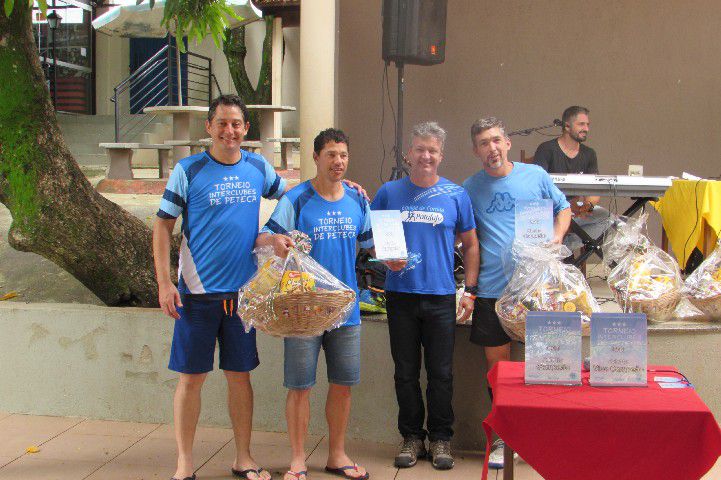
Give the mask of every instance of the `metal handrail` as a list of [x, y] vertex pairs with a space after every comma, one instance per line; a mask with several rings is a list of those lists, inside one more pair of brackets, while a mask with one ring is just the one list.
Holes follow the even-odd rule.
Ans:
[[213, 85], [219, 94], [223, 94], [217, 78], [213, 72], [211, 58], [187, 51], [183, 66], [182, 76], [176, 70], [175, 57], [177, 49], [173, 41], [169, 41], [132, 73], [115, 86], [110, 100], [114, 103], [115, 115], [115, 141], [133, 141], [156, 117], [155, 115], [142, 113], [148, 106], [173, 105], [179, 100], [174, 89], [178, 87], [179, 78], [183, 82], [182, 86], [184, 93], [182, 97], [184, 105], [210, 103], [213, 96]]
[[164, 53], [168, 50], [168, 45], [165, 45], [157, 52], [150, 58], [145, 62], [134, 72], [119, 83], [116, 87], [117, 88], [121, 87], [128, 82], [134, 78], [146, 69], [146, 66], [154, 61]]

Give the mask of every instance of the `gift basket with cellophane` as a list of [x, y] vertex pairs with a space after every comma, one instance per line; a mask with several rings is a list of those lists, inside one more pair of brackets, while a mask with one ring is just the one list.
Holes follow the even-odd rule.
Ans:
[[254, 250], [258, 265], [258, 271], [239, 291], [238, 308], [237, 312], [247, 332], [253, 327], [270, 335], [281, 337], [293, 337], [316, 336], [324, 332], [341, 326], [348, 319], [354, 308], [356, 297], [355, 291], [339, 280], [309, 255], [311, 242], [305, 234], [293, 231], [290, 236], [295, 239], [296, 247], [291, 247], [286, 258], [282, 259], [274, 254], [272, 247], [259, 247]]
[[618, 304], [624, 312], [644, 313], [650, 322], [663, 322], [671, 320], [681, 299], [681, 276], [677, 262], [667, 253], [652, 244], [643, 232], [647, 215], [642, 215], [639, 219], [630, 221], [624, 225], [619, 226], [615, 244], [607, 242], [604, 246], [604, 257], [608, 246], [610, 251], [616, 250], [624, 253], [615, 257], [613, 266], [608, 276], [608, 284]]
[[533, 245], [514, 241], [511, 253], [515, 266], [511, 279], [496, 303], [495, 309], [502, 327], [513, 340], [525, 341], [525, 326], [526, 316], [529, 311], [580, 312], [582, 319], [582, 332], [584, 336], [590, 335], [590, 318], [592, 313], [601, 311], [583, 274], [579, 269], [571, 265], [563, 263], [563, 259], [571, 255], [570, 249], [562, 245]]
[[652, 245], [646, 234], [646, 222], [649, 215], [645, 213], [637, 217], [616, 216], [605, 234], [602, 247], [603, 255], [603, 263], [606, 268], [605, 272], [607, 276], [613, 268], [627, 255], [640, 247], [646, 247]]
[[687, 278], [682, 289], [684, 294], [687, 295], [692, 304], [704, 313], [713, 319], [721, 319], [721, 239], [719, 239], [714, 250]]

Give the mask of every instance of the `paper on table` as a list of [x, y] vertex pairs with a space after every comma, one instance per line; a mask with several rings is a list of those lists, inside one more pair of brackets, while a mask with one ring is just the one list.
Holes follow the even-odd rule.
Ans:
[[371, 220], [376, 256], [377, 260], [396, 260], [407, 259], [408, 256], [400, 210], [375, 210], [371, 212]]

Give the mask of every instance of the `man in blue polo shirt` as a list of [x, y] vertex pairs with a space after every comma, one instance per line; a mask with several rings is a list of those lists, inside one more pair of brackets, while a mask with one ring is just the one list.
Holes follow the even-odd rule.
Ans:
[[[314, 140], [314, 157], [318, 175], [290, 190], [281, 200], [257, 240], [257, 246], [274, 244], [277, 255], [287, 255], [287, 245], [281, 241], [289, 231], [299, 230], [311, 237], [312, 247], [310, 255], [338, 279], [358, 293], [355, 266], [356, 246], [358, 242], [364, 248], [371, 248], [373, 244], [368, 203], [363, 195], [342, 183], [348, 164], [348, 138], [342, 131], [330, 128], [320, 132]], [[369, 475], [364, 468], [355, 464], [345, 452], [345, 436], [351, 402], [351, 386], [360, 383], [360, 351], [361, 337], [358, 297], [349, 318], [342, 326], [315, 337], [289, 337], [284, 339], [284, 385], [288, 390], [286, 412], [292, 455], [289, 469], [283, 480], [307, 480], [306, 456], [304, 444], [307, 433], [310, 411], [309, 396], [316, 379], [317, 362], [321, 346], [325, 352], [329, 387], [326, 404], [326, 416], [329, 432], [329, 451], [325, 471], [348, 478], [367, 479]]]
[[[257, 238], [260, 198], [280, 198], [287, 185], [262, 156], [239, 149], [249, 127], [247, 108], [237, 95], [224, 95], [211, 102], [205, 128], [214, 140], [209, 151], [190, 156], [177, 163], [168, 182], [153, 229], [153, 251], [159, 291], [159, 303], [164, 313], [176, 319], [170, 357], [169, 368], [180, 373], [174, 399], [174, 422], [178, 453], [177, 469], [173, 479], [195, 479], [192, 449], [201, 403], [201, 388], [208, 372], [212, 371], [216, 338], [219, 345], [220, 368], [224, 371], [229, 388], [228, 404], [236, 445], [236, 457], [231, 469], [234, 476], [253, 480], [270, 478], [269, 472], [258, 467], [250, 454], [253, 394], [248, 373], [259, 364], [254, 329], [247, 334], [235, 313], [238, 290], [256, 270], [251, 253]], [[171, 238], [176, 219], [182, 215], [178, 288], [173, 283], [170, 276], [170, 259]]]
[[[399, 409], [398, 428], [404, 440], [399, 454], [395, 459], [395, 465], [400, 468], [413, 467], [419, 458], [426, 456], [425, 437], [429, 437], [432, 466], [444, 470], [455, 466], [450, 450], [454, 418], [452, 406], [452, 366], [457, 313], [464, 322], [470, 317], [474, 304], [478, 267], [478, 244], [470, 199], [461, 187], [438, 175], [438, 167], [442, 160], [446, 132], [434, 121], [414, 126], [407, 160], [410, 166], [410, 177], [386, 183], [380, 188], [372, 204], [372, 210], [400, 210], [408, 252], [412, 260], [403, 270], [388, 273], [385, 284], [390, 344], [395, 367], [395, 387]], [[454, 270], [454, 247], [457, 236], [461, 239], [464, 258], [466, 289], [457, 312]], [[422, 355], [424, 356], [428, 383], [427, 392], [428, 415], [427, 420], [419, 381]]]
[[[571, 217], [570, 206], [566, 198], [553, 183], [549, 175], [539, 166], [508, 161], [508, 152], [512, 143], [506, 134], [504, 124], [493, 116], [479, 120], [472, 125], [471, 132], [474, 155], [482, 161], [482, 170], [465, 180], [463, 185], [471, 199], [481, 250], [481, 264], [470, 341], [483, 347], [489, 371], [499, 360], [510, 360], [510, 338], [502, 328], [495, 310], [495, 304], [510, 279], [504, 274], [503, 259], [515, 238], [515, 203], [520, 200], [552, 199], [553, 203], [554, 225], [554, 243], [561, 243], [570, 223]], [[499, 439], [494, 444], [489, 463], [492, 468], [503, 469], [503, 442]], [[492, 392], [489, 387], [489, 394], [492, 400]]]

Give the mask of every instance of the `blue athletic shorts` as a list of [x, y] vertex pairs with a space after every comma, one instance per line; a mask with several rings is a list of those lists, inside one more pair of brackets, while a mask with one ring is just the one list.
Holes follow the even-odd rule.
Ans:
[[357, 385], [360, 381], [360, 354], [361, 334], [360, 325], [354, 325], [337, 328], [315, 337], [285, 337], [284, 342], [284, 387], [291, 389], [303, 390], [312, 387], [316, 382], [317, 363], [321, 346], [325, 352], [328, 382], [334, 384], [345, 386]]
[[178, 372], [192, 374], [209, 372], [213, 370], [214, 355], [216, 340], [219, 346], [219, 367], [223, 370], [242, 372], [251, 371], [259, 365], [256, 343], [256, 333], [254, 328], [247, 334], [240, 319], [235, 312], [237, 299], [237, 294], [229, 294], [224, 299], [217, 295], [201, 297], [182, 296], [183, 307], [178, 308], [180, 319], [176, 319], [168, 369]]

